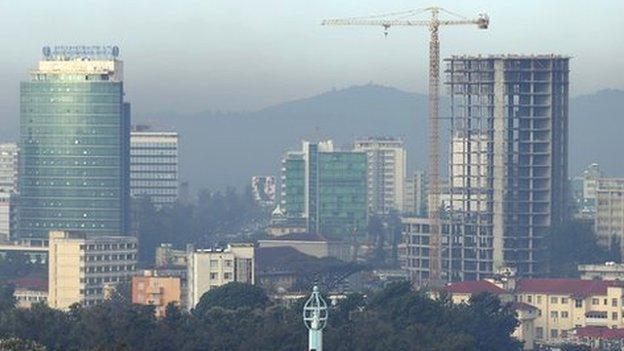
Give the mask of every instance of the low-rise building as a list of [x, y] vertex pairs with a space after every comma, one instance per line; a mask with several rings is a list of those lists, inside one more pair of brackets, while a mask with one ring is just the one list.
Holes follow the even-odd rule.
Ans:
[[29, 308], [36, 303], [47, 303], [48, 293], [48, 283], [45, 277], [25, 277], [23, 278], [15, 279], [10, 282], [14, 287], [13, 298], [14, 296], [17, 308]]
[[213, 249], [195, 250], [191, 247], [187, 248], [188, 262], [187, 268], [188, 292], [188, 309], [194, 308], [201, 298], [203, 294], [215, 288], [231, 282], [238, 282], [251, 284], [255, 284], [254, 262], [255, 250], [253, 244], [229, 244], [226, 249]]
[[592, 279], [603, 280], [620, 280], [624, 281], [624, 264], [620, 263], [610, 262], [606, 262], [603, 264], [590, 264], [578, 265], [578, 270], [581, 276], [581, 279], [592, 280]]
[[292, 247], [305, 254], [319, 258], [330, 257], [338, 258], [343, 261], [349, 261], [352, 259], [351, 246], [348, 242], [327, 239], [321, 235], [308, 233], [296, 233], [281, 236], [277, 238], [267, 239], [258, 241], [259, 248], [278, 247]]
[[171, 243], [161, 243], [159, 247], [156, 248], [155, 255], [155, 263], [156, 267], [186, 267], [187, 261], [187, 252], [183, 250], [174, 249]]
[[155, 307], [155, 313], [157, 317], [161, 317], [165, 316], [167, 306], [171, 303], [181, 306], [182, 289], [180, 277], [166, 276], [159, 276], [157, 271], [151, 270], [146, 270], [140, 275], [132, 276], [132, 303], [146, 305], [150, 305]]
[[104, 300], [106, 292], [120, 283], [129, 281], [136, 268], [137, 260], [137, 241], [136, 237], [120, 236], [91, 236], [82, 232], [68, 231], [51, 231], [49, 235], [49, 297], [48, 302], [50, 307], [60, 309], [68, 309], [72, 304], [79, 303], [86, 306], [93, 305]]

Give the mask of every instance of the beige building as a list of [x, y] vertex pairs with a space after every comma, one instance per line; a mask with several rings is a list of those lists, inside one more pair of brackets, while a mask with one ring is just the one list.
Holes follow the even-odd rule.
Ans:
[[130, 276], [134, 273], [137, 261], [137, 239], [133, 237], [109, 236], [90, 236], [82, 232], [62, 231], [51, 231], [49, 235], [49, 273], [48, 278], [49, 294], [48, 303], [51, 308], [66, 309], [73, 304], [78, 303], [87, 306], [95, 304], [104, 300], [106, 292], [121, 282], [130, 280]]
[[244, 283], [255, 284], [254, 263], [254, 259], [255, 249], [253, 244], [229, 244], [226, 249], [189, 250], [188, 251], [187, 279], [188, 283], [188, 292], [187, 307], [190, 309], [194, 308], [199, 301], [203, 294], [210, 290], [231, 282], [240, 282]]
[[179, 306], [181, 303], [182, 290], [180, 277], [162, 276], [158, 276], [157, 271], [142, 271], [142, 275], [132, 277], [132, 304], [150, 305], [155, 307], [155, 313], [157, 317], [163, 317], [166, 313], [166, 308], [169, 303], [173, 303]]
[[404, 190], [407, 166], [407, 153], [402, 139], [377, 137], [357, 140], [354, 145], [354, 151], [365, 152], [367, 156], [367, 173], [368, 195], [369, 210], [375, 214], [385, 214], [393, 210], [403, 212], [405, 203], [404, 196]]
[[610, 248], [612, 244], [619, 242], [621, 252], [624, 253], [624, 178], [603, 178], [598, 180], [595, 192], [596, 198], [595, 232], [601, 246]]
[[258, 248], [283, 247], [291, 247], [302, 253], [319, 258], [332, 257], [345, 261], [350, 261], [352, 257], [350, 244], [345, 242], [328, 240], [322, 236], [316, 234], [302, 233], [297, 234], [289, 234], [276, 238], [258, 241]]

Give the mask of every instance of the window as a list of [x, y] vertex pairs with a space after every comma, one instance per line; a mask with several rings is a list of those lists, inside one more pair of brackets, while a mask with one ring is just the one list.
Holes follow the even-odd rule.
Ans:
[[231, 280], [232, 278], [232, 273], [226, 272], [224, 274], [224, 280]]
[[550, 313], [550, 317], [554, 319], [557, 319], [558, 317], [558, 312], [556, 311], [551, 311]]
[[528, 303], [532, 303], [532, 296], [530, 295], [528, 296], [527, 297], [527, 301]]
[[593, 298], [592, 301], [592, 305], [598, 305], [599, 303], [599, 299], [597, 298]]
[[618, 300], [617, 298], [613, 298], [612, 301], [612, 307], [617, 307], [618, 305]]
[[218, 279], [218, 273], [210, 273], [210, 278], [211, 280], [215, 280]]
[[218, 260], [210, 260], [210, 266], [213, 270], [214, 269], [218, 268]]
[[580, 299], [575, 299], [575, 307], [577, 308], [581, 308], [582, 306], [582, 302], [584, 302]]
[[618, 320], [618, 312], [612, 312], [612, 320]]
[[558, 330], [556, 329], [551, 329], [551, 330], [550, 334], [551, 338], [557, 338], [558, 336]]
[[605, 305], [608, 305], [608, 299], [605, 298], [603, 301], [604, 306]]
[[562, 311], [561, 314], [561, 318], [568, 318], [569, 314], [567, 311]]
[[537, 304], [541, 304], [542, 303], [542, 299], [541, 295], [538, 295], [536, 298]]
[[544, 332], [543, 327], [537, 327], [535, 331], [536, 337], [538, 339], [543, 339], [544, 335]]
[[568, 298], [562, 298], [561, 301], [562, 304], [567, 304], [568, 302]]
[[550, 299], [550, 303], [552, 304], [556, 304], [558, 299], [556, 298], [558, 297], [551, 297]]

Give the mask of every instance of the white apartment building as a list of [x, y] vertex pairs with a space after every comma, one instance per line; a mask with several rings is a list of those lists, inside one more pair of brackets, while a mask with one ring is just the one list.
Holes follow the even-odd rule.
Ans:
[[188, 251], [187, 278], [188, 291], [187, 304], [189, 309], [194, 308], [200, 300], [203, 294], [215, 288], [231, 282], [238, 282], [251, 284], [255, 284], [254, 263], [254, 244], [229, 244], [226, 249], [215, 249], [195, 250], [189, 247]]
[[624, 253], [624, 178], [602, 178], [597, 181], [595, 193], [596, 197], [595, 233], [601, 246], [610, 248], [614, 244], [619, 244], [621, 252]]
[[403, 212], [405, 203], [404, 192], [407, 167], [407, 154], [403, 140], [394, 138], [369, 138], [367, 139], [357, 140], [354, 145], [354, 151], [366, 152], [368, 163], [368, 195], [369, 209], [371, 213], [380, 214], [385, 214], [392, 210]]
[[133, 237], [111, 236], [90, 236], [82, 232], [60, 231], [51, 231], [49, 235], [49, 265], [48, 286], [49, 292], [48, 303], [51, 308], [66, 309], [77, 302], [86, 306], [93, 305], [104, 300], [107, 292], [114, 288], [119, 282], [129, 281], [136, 268], [137, 260], [137, 238]]
[[16, 207], [18, 188], [19, 149], [16, 143], [2, 143], [0, 146], [0, 242], [7, 242], [11, 240], [16, 224]]
[[428, 195], [427, 186], [428, 186], [426, 173], [422, 171], [417, 171], [411, 176], [406, 178], [404, 193], [404, 202], [405, 202], [403, 210], [404, 213], [416, 216], [427, 216], [427, 205]]
[[177, 132], [150, 131], [148, 126], [134, 126], [130, 139], [130, 189], [132, 197], [148, 196], [154, 204], [159, 205], [175, 203], [179, 196], [178, 159], [178, 148], [179, 140]]

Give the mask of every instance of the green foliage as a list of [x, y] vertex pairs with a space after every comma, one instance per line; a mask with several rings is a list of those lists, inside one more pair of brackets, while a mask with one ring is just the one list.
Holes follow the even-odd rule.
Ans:
[[35, 274], [45, 274], [47, 266], [43, 264], [30, 262], [28, 255], [16, 252], [8, 252], [5, 257], [0, 257], [0, 280], [10, 280]]
[[253, 200], [249, 191], [242, 194], [237, 193], [234, 188], [227, 188], [225, 193], [203, 190], [198, 193], [198, 202], [191, 204], [178, 203], [174, 205], [156, 209], [146, 197], [134, 201], [133, 210], [139, 238], [141, 244], [139, 248], [139, 259], [142, 263], [149, 264], [153, 262], [155, 248], [161, 243], [171, 243], [176, 247], [184, 247], [189, 243], [204, 246], [216, 244], [223, 239], [219, 235], [229, 233], [236, 233], [252, 223], [268, 216]]
[[[91, 307], [72, 306], [67, 312], [53, 310], [43, 305], [36, 305], [30, 310], [13, 308], [0, 312], [0, 339], [32, 340], [51, 350], [135, 350], [158, 351], [175, 350], [186, 351], [198, 350], [285, 351], [306, 349], [307, 331], [302, 322], [302, 306], [298, 302], [290, 308], [266, 304], [266, 297], [259, 296], [253, 287], [231, 285], [226, 289], [212, 292], [213, 298], [221, 302], [209, 303], [208, 297], [202, 301], [201, 313], [188, 313], [173, 305], [168, 305], [165, 317], [156, 319], [151, 307], [131, 305], [120, 300], [110, 301]], [[326, 349], [344, 351], [370, 350], [375, 351], [395, 350], [400, 351], [509, 351], [520, 350], [519, 345], [510, 335], [517, 323], [510, 308], [503, 305], [492, 295], [475, 296], [468, 305], [449, 305], [445, 299], [431, 300], [422, 292], [411, 291], [409, 284], [396, 283], [366, 299], [361, 295], [351, 295], [329, 311], [329, 322], [324, 334]], [[236, 295], [226, 304], [222, 304], [225, 292]], [[233, 305], [255, 306], [255, 308], [229, 308]]]
[[552, 228], [546, 237], [546, 255], [550, 276], [555, 277], [564, 277], [575, 278], [579, 275], [577, 267], [580, 264], [604, 263], [606, 261], [620, 261], [619, 250], [614, 250], [610, 251], [599, 246], [591, 223], [583, 221], [575, 220], [565, 223], [558, 227]]
[[5, 281], [0, 280], [0, 312], [9, 310], [15, 307], [15, 303], [16, 303], [15, 299], [13, 295], [14, 291], [14, 285], [10, 284]]
[[198, 316], [205, 316], [209, 310], [216, 307], [233, 310], [236, 309], [264, 309], [268, 303], [268, 298], [263, 289], [253, 285], [237, 282], [232, 282], [211, 290], [203, 295], [194, 310], [194, 314]]

